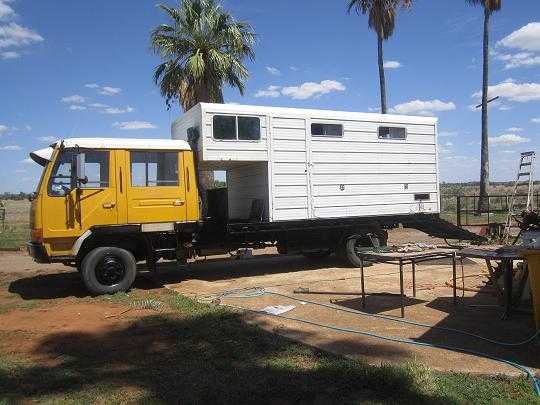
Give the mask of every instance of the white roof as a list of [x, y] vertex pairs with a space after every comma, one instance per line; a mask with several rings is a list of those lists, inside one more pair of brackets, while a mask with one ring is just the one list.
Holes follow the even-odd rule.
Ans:
[[67, 138], [69, 139], [60, 140], [50, 145], [53, 148], [63, 141], [64, 147], [69, 148], [76, 147], [94, 149], [126, 149], [159, 150], [191, 150], [189, 144], [183, 140], [159, 139], [147, 139], [125, 138]]
[[[249, 105], [232, 104], [199, 103], [203, 111], [213, 113], [245, 114], [256, 115], [272, 115], [302, 117], [324, 119], [333, 119], [347, 121], [351, 120], [366, 121], [386, 123], [403, 123], [431, 125], [435, 125], [439, 120], [435, 117], [416, 116], [391, 114], [369, 113], [328, 110], [306, 109], [282, 107], [276, 107]], [[197, 106], [192, 108], [199, 108]]]

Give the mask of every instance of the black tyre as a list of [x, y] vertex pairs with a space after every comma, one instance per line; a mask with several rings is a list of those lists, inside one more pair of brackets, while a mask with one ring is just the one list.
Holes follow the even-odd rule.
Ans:
[[360, 235], [353, 235], [345, 239], [345, 256], [349, 264], [355, 267], [361, 267], [361, 261], [356, 252], [357, 247], [362, 247], [365, 243], [365, 237]]
[[132, 253], [127, 250], [115, 247], [100, 247], [94, 249], [87, 254], [83, 260], [81, 266], [81, 273], [83, 281], [87, 289], [93, 294], [99, 295], [115, 293], [121, 291], [127, 291], [131, 286], [135, 279], [136, 273], [136, 261]]
[[322, 259], [327, 257], [332, 253], [332, 249], [314, 249], [316, 250], [311, 250], [303, 251], [302, 254], [305, 257], [309, 259], [315, 260]]

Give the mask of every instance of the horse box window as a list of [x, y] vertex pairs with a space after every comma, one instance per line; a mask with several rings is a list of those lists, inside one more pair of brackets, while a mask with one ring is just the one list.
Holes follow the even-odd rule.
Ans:
[[314, 123], [313, 123], [311, 125], [311, 132], [312, 136], [333, 137], [343, 137], [343, 125], [339, 124]]
[[406, 128], [402, 127], [379, 127], [378, 130], [378, 138], [380, 139], [395, 140], [405, 140], [407, 137], [407, 133]]
[[223, 140], [249, 140], [253, 141], [260, 140], [261, 135], [260, 120], [258, 117], [236, 116], [214, 115], [213, 120], [213, 135], [214, 139]]

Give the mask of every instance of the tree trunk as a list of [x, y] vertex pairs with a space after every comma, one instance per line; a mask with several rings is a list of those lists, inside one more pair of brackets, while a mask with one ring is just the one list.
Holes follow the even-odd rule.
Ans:
[[489, 73], [489, 41], [490, 19], [491, 13], [489, 9], [485, 7], [484, 10], [484, 27], [483, 50], [483, 73], [482, 96], [482, 126], [481, 149], [480, 187], [480, 192], [478, 204], [478, 208], [479, 212], [487, 212], [489, 207], [489, 199], [488, 195], [489, 187], [489, 166], [488, 111], [488, 95]]
[[382, 115], [387, 113], [386, 94], [386, 90], [385, 75], [384, 66], [383, 43], [383, 37], [381, 33], [378, 33], [378, 60], [379, 74], [380, 88], [381, 110]]

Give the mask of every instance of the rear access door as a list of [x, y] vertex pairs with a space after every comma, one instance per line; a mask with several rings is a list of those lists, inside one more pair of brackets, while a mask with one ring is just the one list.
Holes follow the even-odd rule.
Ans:
[[134, 223], [184, 222], [186, 218], [186, 197], [184, 180], [182, 174], [184, 170], [183, 153], [178, 151], [142, 150], [128, 151], [126, 166], [128, 170], [126, 177], [127, 186], [126, 190], [127, 222]]
[[270, 151], [271, 151], [269, 172], [270, 172], [271, 216], [271, 221], [302, 220], [310, 218], [310, 189], [308, 179], [308, 167], [309, 139], [306, 132], [306, 119], [297, 117], [271, 116], [270, 121], [271, 134], [270, 139], [271, 144]]

